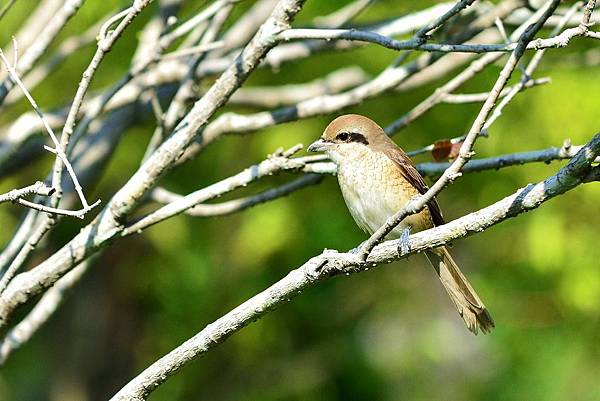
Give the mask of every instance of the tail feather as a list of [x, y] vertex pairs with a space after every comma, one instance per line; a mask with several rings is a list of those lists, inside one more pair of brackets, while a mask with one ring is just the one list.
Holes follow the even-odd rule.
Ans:
[[451, 256], [446, 247], [439, 247], [425, 253], [428, 259], [436, 271], [442, 284], [456, 307], [467, 328], [476, 335], [478, 332], [489, 333], [496, 325], [485, 306], [463, 274]]

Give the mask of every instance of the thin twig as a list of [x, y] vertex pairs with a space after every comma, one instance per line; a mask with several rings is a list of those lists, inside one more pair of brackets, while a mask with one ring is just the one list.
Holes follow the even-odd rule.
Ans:
[[180, 214], [202, 203], [221, 196], [238, 188], [243, 187], [263, 177], [279, 173], [283, 171], [296, 171], [302, 168], [304, 163], [290, 157], [299, 151], [303, 146], [299, 144], [286, 151], [282, 151], [276, 152], [260, 163], [247, 168], [241, 172], [218, 182], [182, 197], [176, 201], [168, 204], [152, 212], [126, 227], [121, 234], [123, 236], [131, 235], [167, 219], [175, 215]]
[[222, 8], [240, 1], [241, 0], [217, 0], [208, 7], [186, 21], [180, 24], [170, 32], [162, 36], [161, 40], [171, 43], [180, 38], [186, 35], [191, 31], [197, 28], [198, 26], [214, 16]]
[[230, 99], [229, 104], [250, 106], [264, 108], [271, 108], [288, 106], [319, 96], [335, 94], [355, 87], [364, 83], [368, 80], [368, 76], [361, 68], [354, 66], [349, 66], [332, 72], [323, 77], [310, 82], [297, 84], [288, 84], [276, 86], [266, 86], [244, 87], [235, 92]]
[[84, 219], [86, 214], [94, 207], [99, 204], [98, 200], [95, 204], [89, 206], [88, 208], [84, 208], [77, 210], [67, 210], [59, 208], [56, 208], [33, 202], [21, 198], [17, 198], [14, 202], [32, 209], [51, 214], [57, 215], [61, 215], [79, 218], [80, 219]]
[[[532, 81], [532, 76], [542, 59], [547, 49], [541, 49], [536, 52], [527, 66], [520, 81], [509, 90], [507, 94], [495, 108], [483, 127], [482, 132], [485, 135], [491, 126], [501, 115], [503, 110], [506, 106], [519, 92], [523, 90], [528, 83]], [[558, 24], [552, 31], [550, 35], [553, 36], [557, 35], [566, 25], [571, 18], [583, 4], [583, 2], [576, 2], [565, 14]], [[583, 22], [586, 27], [589, 20], [589, 16], [587, 22]]]
[[[280, 186], [264, 191], [256, 195], [250, 196], [213, 204], [198, 204], [185, 211], [185, 214], [196, 217], [211, 217], [228, 215], [246, 210], [251, 207], [283, 197], [308, 186], [317, 184], [322, 180], [323, 176], [319, 174], [307, 174]], [[181, 201], [183, 196], [172, 193], [161, 188], [157, 188], [150, 193], [153, 200], [165, 204]]]
[[[518, 47], [518, 43], [498, 44], [436, 44], [424, 43], [422, 39], [415, 38], [403, 41], [399, 41], [373, 32], [350, 29], [292, 29], [281, 33], [279, 38], [283, 41], [304, 40], [310, 39], [315, 40], [342, 40], [357, 41], [376, 44], [392, 50], [400, 51], [409, 50], [419, 50], [429, 52], [446, 52], [481, 53], [504, 52], [512, 52]], [[540, 50], [538, 49], [566, 47], [572, 38], [589, 36], [587, 28], [582, 26], [568, 29], [559, 35], [546, 39], [537, 39], [528, 44], [527, 49]]]
[[[23, 92], [42, 123], [55, 146], [51, 151], [56, 154], [58, 160], [65, 165], [68, 171], [83, 207], [81, 210], [72, 213], [55, 207], [45, 208], [40, 208], [41, 205], [31, 204], [31, 202], [19, 201], [20, 204], [42, 211], [53, 213], [58, 213], [58, 211], [62, 211], [60, 214], [80, 217], [82, 210], [84, 214], [91, 210], [100, 203], [100, 200], [89, 206], [72, 166], [63, 150], [60, 146], [57, 138], [37, 104], [17, 74], [14, 68], [9, 63], [1, 49], [0, 50], [0, 59], [7, 69], [12, 79], [20, 88]], [[53, 182], [52, 188], [56, 191], [59, 190]], [[13, 45], [16, 47], [16, 43]]]
[[[484, 171], [489, 170], [497, 170], [508, 167], [533, 163], [540, 162], [548, 164], [553, 161], [571, 159], [583, 146], [573, 145], [566, 139], [562, 147], [552, 147], [545, 149], [531, 151], [510, 153], [486, 158], [472, 159], [462, 168], [461, 173], [465, 174], [467, 173]], [[336, 174], [336, 168], [334, 164], [325, 160], [317, 159], [310, 159], [306, 157], [292, 159], [296, 162], [305, 164], [300, 171], [305, 173], [326, 174]], [[441, 175], [451, 164], [447, 162], [426, 162], [416, 164], [416, 168], [423, 176], [434, 177]], [[434, 144], [416, 151], [406, 153], [415, 155], [433, 151]], [[462, 142], [465, 137], [459, 137], [455, 142]]]
[[[163, 125], [158, 127], [153, 134], [153, 137], [164, 138], [175, 126], [184, 113], [187, 103], [195, 92], [194, 89], [196, 82], [194, 78], [194, 72], [199, 64], [206, 58], [206, 52], [196, 55], [189, 63], [189, 67], [188, 72], [180, 84], [178, 89], [165, 114]], [[209, 24], [200, 41], [199, 46], [207, 45], [214, 42], [230, 14], [233, 9], [233, 5], [229, 2], [225, 2], [214, 14]]]
[[[60, 143], [55, 143], [55, 147], [57, 151], [63, 153], [67, 150], [71, 136], [73, 133], [77, 117], [85, 96], [93, 78], [100, 64], [104, 57], [111, 49], [116, 41], [135, 18], [152, 0], [135, 0], [132, 6], [111, 18], [102, 26], [100, 31], [97, 49], [90, 63], [82, 75], [78, 88], [67, 116], [66, 121], [61, 136]], [[64, 165], [71, 174], [69, 164], [63, 163], [57, 160], [54, 166], [52, 181], [52, 186], [58, 190], [53, 200], [53, 206], [57, 205], [62, 195], [61, 180]], [[78, 183], [74, 179], [75, 189], [80, 196], [84, 208], [88, 206], [82, 191]], [[113, 31], [108, 32], [108, 28], [119, 20], [120, 21]]]
[[[54, 71], [59, 65], [75, 52], [92, 43], [95, 41], [100, 24], [95, 24], [82, 33], [78, 33], [64, 40], [56, 50], [50, 59], [35, 67], [22, 79], [26, 87], [31, 89], [36, 87], [39, 83], [46, 79], [50, 73]], [[11, 91], [7, 96], [3, 104], [6, 107], [15, 103], [24, 96], [22, 92]]]
[[7, 202], [15, 202], [19, 198], [33, 194], [43, 196], [47, 196], [51, 195], [54, 191], [54, 189], [45, 185], [42, 181], [37, 181], [37, 182], [29, 186], [18, 189], [14, 189], [6, 193], [0, 195], [0, 203]]
[[425, 39], [430, 35], [436, 30], [445, 24], [449, 20], [456, 15], [471, 5], [476, 1], [474, 0], [460, 0], [449, 10], [445, 13], [435, 20], [424, 26], [415, 33], [414, 37], [418, 39], [418, 38]]
[[[15, 76], [23, 76], [29, 72], [34, 65], [47, 49], [66, 24], [75, 14], [82, 5], [84, 0], [67, 0], [44, 26], [42, 30], [37, 36], [35, 41], [25, 52], [18, 62], [15, 59], [14, 74], [9, 75], [12, 79]], [[0, 105], [14, 86], [14, 80], [7, 79], [0, 84]]]
[[[489, 92], [485, 92], [481, 93], [459, 94], [445, 94], [441, 100], [444, 103], [457, 104], [481, 102], [485, 101], [489, 95]], [[522, 85], [517, 84], [512, 86], [506, 87], [500, 94], [500, 98], [504, 98], [516, 88], [520, 91], [529, 88], [550, 83], [551, 79], [547, 77], [536, 79], [529, 79]]]
[[[502, 57], [502, 53], [490, 53], [484, 55], [470, 63], [468, 67], [440, 87], [437, 88], [433, 93], [402, 116], [391, 123], [385, 128], [385, 132], [389, 135], [395, 134], [423, 115], [435, 106], [443, 102], [446, 97], [481, 72], [484, 68], [498, 60]], [[530, 24], [537, 20], [542, 14], [543, 10], [541, 7], [537, 12], [533, 14], [511, 34], [510, 39], [514, 41], [520, 37]]]

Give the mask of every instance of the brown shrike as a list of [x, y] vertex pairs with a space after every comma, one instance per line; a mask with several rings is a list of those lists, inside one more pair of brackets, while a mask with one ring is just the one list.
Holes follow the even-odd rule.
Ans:
[[[359, 115], [351, 114], [338, 117], [329, 124], [320, 139], [309, 146], [308, 150], [314, 152], [325, 152], [336, 165], [339, 184], [348, 209], [359, 227], [371, 235], [411, 199], [427, 191], [428, 187], [410, 159], [384, 132], [382, 128], [370, 119]], [[487, 333], [494, 327], [494, 323], [484, 304], [462, 273], [445, 246], [440, 246], [424, 253], [435, 270], [468, 329], [476, 335], [479, 331]], [[423, 210], [404, 219], [386, 238], [391, 239], [403, 238], [406, 242], [409, 231], [417, 232], [445, 223], [437, 200], [434, 198]]]

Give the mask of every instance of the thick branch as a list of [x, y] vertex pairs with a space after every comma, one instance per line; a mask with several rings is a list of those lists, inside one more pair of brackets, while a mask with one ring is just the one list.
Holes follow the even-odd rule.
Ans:
[[[197, 334], [158, 360], [120, 390], [110, 401], [132, 400], [139, 401], [147, 399], [150, 393], [192, 360], [202, 355], [223, 342], [230, 336], [256, 320], [293, 299], [307, 289], [328, 278], [344, 273], [349, 274], [364, 271], [382, 263], [406, 257], [398, 254], [399, 245], [398, 241], [388, 241], [374, 248], [363, 265], [355, 265], [356, 258], [348, 258], [348, 254], [342, 254], [327, 251], [313, 258], [264, 291], [256, 295], [207, 326]], [[579, 185], [590, 170], [590, 166], [600, 152], [600, 134], [597, 134], [570, 162], [555, 175], [535, 185], [531, 185], [485, 208], [444, 225], [412, 235], [409, 239], [411, 254], [423, 251], [449, 242], [453, 240], [480, 232], [507, 219], [536, 208], [546, 201]]]

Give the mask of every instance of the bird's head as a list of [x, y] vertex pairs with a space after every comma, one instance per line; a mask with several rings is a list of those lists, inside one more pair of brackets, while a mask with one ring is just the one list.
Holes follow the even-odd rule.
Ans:
[[386, 137], [382, 128], [369, 118], [355, 114], [348, 114], [336, 118], [327, 126], [321, 138], [313, 143], [308, 147], [308, 151], [313, 152], [325, 152], [334, 163], [339, 164], [349, 160], [355, 160], [366, 154], [370, 151], [370, 145], [381, 140], [381, 137]]

